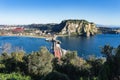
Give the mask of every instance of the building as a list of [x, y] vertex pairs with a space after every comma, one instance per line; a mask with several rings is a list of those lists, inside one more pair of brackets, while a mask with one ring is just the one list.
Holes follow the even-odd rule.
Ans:
[[22, 33], [24, 30], [24, 28], [16, 28], [11, 31], [14, 33]]

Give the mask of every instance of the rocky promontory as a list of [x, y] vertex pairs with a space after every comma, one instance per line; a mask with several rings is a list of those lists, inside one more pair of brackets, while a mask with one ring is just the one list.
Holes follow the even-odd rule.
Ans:
[[37, 28], [43, 31], [46, 31], [51, 33], [55, 33], [63, 35], [73, 35], [84, 36], [88, 36], [86, 37], [94, 35], [98, 32], [98, 29], [97, 29], [95, 24], [87, 21], [85, 20], [65, 20], [63, 21], [59, 24], [35, 24], [27, 26], [30, 27]]
[[91, 23], [85, 20], [64, 20], [66, 21], [62, 21], [59, 25], [59, 30], [58, 30], [60, 34], [65, 35], [63, 34], [73, 35], [77, 35], [88, 36], [86, 37], [94, 35], [97, 33], [97, 29], [95, 24], [93, 23]]

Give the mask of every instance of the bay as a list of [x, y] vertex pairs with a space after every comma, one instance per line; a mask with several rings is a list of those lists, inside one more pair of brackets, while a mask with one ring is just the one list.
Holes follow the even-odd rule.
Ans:
[[[46, 38], [39, 38], [29, 37], [25, 37], [11, 36], [0, 36], [0, 45], [1, 47], [5, 45], [7, 46], [8, 44], [10, 47], [10, 49], [8, 49], [9, 54], [11, 52], [17, 51], [15, 50], [18, 49], [26, 51], [25, 52], [29, 54], [30, 53], [34, 51], [36, 51], [40, 50], [40, 47], [44, 46], [48, 48], [48, 50], [51, 50], [51, 47], [52, 43], [50, 42], [48, 42], [44, 39]], [[2, 53], [2, 49], [0, 49], [0, 53]]]
[[56, 38], [62, 42], [61, 45], [61, 47], [67, 50], [70, 50], [77, 51], [79, 56], [86, 58], [90, 55], [95, 55], [97, 57], [102, 57], [101, 50], [101, 49], [104, 45], [108, 44], [114, 47], [118, 47], [116, 46], [120, 45], [120, 34], [97, 34], [97, 35], [90, 37], [73, 37], [65, 36]]
[[[84, 36], [80, 37], [81, 36], [77, 37], [68, 37], [70, 36], [57, 37], [57, 39], [61, 41], [61, 47], [67, 50], [77, 51], [79, 56], [82, 57], [86, 58], [91, 55], [95, 55], [96, 57], [100, 57], [102, 56], [101, 52], [101, 48], [105, 45], [108, 44], [116, 48], [119, 44], [120, 46], [120, 34], [100, 34], [90, 37], [82, 37]], [[48, 48], [49, 52], [51, 50], [52, 44], [51, 42], [48, 42], [44, 39], [46, 38], [40, 38], [26, 37], [10, 36], [1, 36], [0, 39], [0, 46], [2, 46], [7, 43], [11, 45], [11, 50], [8, 51], [11, 52], [15, 51], [16, 48], [22, 49], [27, 53], [29, 54], [30, 53], [34, 51], [38, 51], [40, 48], [40, 47], [44, 46]], [[2, 51], [2, 49], [0, 49], [0, 54]]]

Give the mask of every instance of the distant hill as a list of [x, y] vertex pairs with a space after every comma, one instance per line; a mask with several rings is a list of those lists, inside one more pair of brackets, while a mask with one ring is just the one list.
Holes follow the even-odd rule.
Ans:
[[120, 26], [118, 25], [108, 25], [96, 24], [97, 27], [103, 27], [114, 28], [120, 28]]
[[89, 36], [93, 35], [97, 33], [97, 29], [95, 24], [93, 23], [91, 23], [85, 20], [65, 20], [63, 21], [59, 24], [34, 24], [28, 25], [28, 27], [33, 28], [37, 28], [41, 30], [45, 30], [49, 32], [53, 32], [58, 33], [64, 35], [64, 34], [71, 35], [80, 35]]
[[120, 26], [108, 25], [95, 24], [91, 22], [89, 22], [86, 20], [76, 20], [71, 19], [67, 20], [64, 20], [60, 22], [62, 23], [56, 24], [57, 23], [43, 24], [38, 24], [22, 25], [0, 25], [0, 27], [4, 27], [3, 28], [7, 26], [10, 27], [14, 26], [16, 27], [20, 27], [31, 28], [38, 29], [42, 31], [45, 31], [49, 33], [49, 32], [51, 33], [55, 33], [63, 35], [76, 35], [89, 36], [94, 35], [98, 33], [119, 33], [120, 31]]

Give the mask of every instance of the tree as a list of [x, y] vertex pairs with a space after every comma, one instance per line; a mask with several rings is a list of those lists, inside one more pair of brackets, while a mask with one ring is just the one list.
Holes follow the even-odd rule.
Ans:
[[102, 49], [101, 53], [104, 54], [107, 59], [110, 59], [112, 57], [113, 47], [112, 47], [109, 45], [105, 45]]
[[67, 55], [65, 55], [60, 59], [62, 60], [54, 59], [55, 62], [53, 62], [54, 68], [55, 70], [61, 73], [63, 73], [67, 75], [70, 79], [71, 80], [79, 80], [81, 76], [83, 76], [87, 75], [86, 78], [88, 75], [89, 69], [88, 71], [89, 67], [89, 66], [86, 62], [86, 61], [81, 58], [80, 59], [77, 55], [77, 52], [73, 51], [69, 51], [65, 54]]
[[42, 80], [69, 80], [68, 76], [64, 74], [57, 72], [52, 72], [50, 73], [46, 76], [41, 79]]
[[120, 76], [119, 78], [120, 74], [120, 45], [119, 45], [116, 50], [116, 51], [114, 59], [114, 63], [115, 69], [114, 70], [115, 74], [115, 78], [117, 78], [117, 80], [120, 80]]
[[3, 80], [32, 80], [30, 76], [26, 76], [19, 73], [8, 73], [10, 74], [6, 73], [8, 74], [2, 73], [0, 73], [0, 79]]
[[[120, 54], [119, 56], [120, 52], [120, 46], [117, 46], [119, 47], [115, 50], [117, 51], [115, 52], [113, 51], [113, 47], [109, 46], [110, 45], [105, 45], [103, 49], [103, 53], [105, 54], [107, 59], [103, 66], [103, 67], [100, 72], [99, 76], [100, 80], [120, 80], [120, 76], [119, 78], [120, 74]], [[114, 52], [114, 54], [112, 53]]]
[[96, 77], [98, 76], [100, 71], [101, 71], [101, 69], [105, 61], [103, 60], [105, 59], [101, 59], [97, 58], [99, 59], [93, 58], [91, 60], [91, 58], [87, 60], [87, 63], [90, 64], [91, 68], [90, 69], [90, 74], [91, 78]]
[[9, 52], [10, 49], [11, 51], [11, 44], [9, 43], [4, 43], [6, 44], [2, 45], [2, 52], [4, 53], [7, 52], [5, 53]]
[[28, 70], [29, 74], [34, 75], [32, 76], [37, 76], [41, 77], [46, 75], [51, 72], [53, 68], [52, 65], [51, 60], [52, 62], [53, 56], [49, 51], [48, 51], [46, 47], [41, 47], [40, 51], [38, 52], [34, 52], [28, 56]]
[[120, 45], [119, 45], [116, 50], [116, 55], [114, 56], [119, 57], [120, 57]]
[[[17, 72], [22, 71], [20, 72], [25, 71], [23, 69], [25, 68], [23, 68], [25, 64], [24, 65], [24, 60], [23, 59], [25, 55], [25, 53], [23, 52], [15, 52], [11, 53], [10, 57], [6, 59], [4, 55], [3, 63], [5, 64], [6, 68], [7, 71], [10, 72], [15, 72], [13, 71]], [[5, 54], [6, 53], [2, 54], [5, 55]]]
[[21, 51], [22, 52], [13, 52], [11, 53], [11, 57], [15, 59], [14, 60], [21, 62], [23, 62], [23, 58], [25, 55], [25, 53]]

